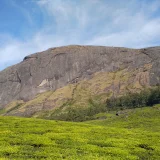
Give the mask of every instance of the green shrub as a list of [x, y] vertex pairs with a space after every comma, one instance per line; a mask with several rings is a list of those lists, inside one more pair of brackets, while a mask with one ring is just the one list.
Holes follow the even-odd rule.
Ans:
[[160, 87], [157, 87], [153, 89], [144, 90], [139, 93], [129, 93], [124, 96], [116, 98], [117, 97], [113, 97], [107, 100], [106, 103], [106, 107], [110, 110], [115, 110], [131, 108], [135, 108], [148, 106], [152, 106], [160, 103]]
[[75, 121], [79, 122], [83, 121], [90, 120], [94, 119], [94, 115], [101, 112], [105, 112], [106, 110], [106, 109], [105, 105], [101, 104], [100, 102], [98, 103], [93, 101], [93, 99], [89, 99], [89, 106], [87, 107], [80, 108], [80, 107], [78, 108], [70, 107], [64, 112], [61, 111], [63, 110], [58, 110], [54, 112], [53, 113], [49, 118], [50, 119], [58, 120], [69, 121]]

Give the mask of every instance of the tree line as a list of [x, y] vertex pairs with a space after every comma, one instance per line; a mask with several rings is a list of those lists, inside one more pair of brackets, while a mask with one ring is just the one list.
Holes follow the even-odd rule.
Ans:
[[152, 106], [160, 103], [160, 88], [158, 85], [158, 87], [150, 89], [146, 89], [138, 93], [128, 93], [125, 95], [117, 98], [113, 97], [107, 100], [106, 103], [106, 107], [110, 110], [126, 109], [131, 108], [135, 108], [148, 106]]

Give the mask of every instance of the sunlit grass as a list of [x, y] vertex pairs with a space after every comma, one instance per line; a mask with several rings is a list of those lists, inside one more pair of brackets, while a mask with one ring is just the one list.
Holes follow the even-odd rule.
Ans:
[[[91, 121], [80, 123], [70, 122], [54, 121], [29, 118], [3, 117], [0, 117], [0, 159], [59, 159], [78, 160], [76, 159], [85, 160], [97, 159], [100, 160], [108, 160], [112, 159], [119, 160], [159, 160], [160, 158], [160, 105], [155, 107], [150, 107], [135, 109], [126, 111], [124, 115], [116, 116], [114, 112], [106, 114], [106, 120], [99, 120]], [[97, 116], [103, 116], [102, 114]]]

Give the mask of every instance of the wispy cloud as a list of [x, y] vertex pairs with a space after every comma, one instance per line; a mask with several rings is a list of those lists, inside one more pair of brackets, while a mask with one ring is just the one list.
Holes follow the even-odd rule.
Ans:
[[[149, 1], [145, 0], [141, 1], [136, 0], [126, 1], [128, 0], [121, 1], [115, 0], [111, 2], [103, 0], [78, 0], [74, 1], [70, 0], [40, 0], [38, 1], [34, 1], [39, 8], [44, 17], [43, 23], [43, 27], [41, 28], [29, 38], [25, 36], [23, 41], [11, 36], [7, 35], [7, 38], [3, 38], [6, 36], [0, 34], [0, 38], [3, 37], [0, 41], [0, 69], [1, 69], [9, 65], [20, 61], [25, 55], [44, 50], [51, 47], [72, 44], [106, 45], [107, 46], [120, 46], [136, 48], [152, 46], [153, 45], [160, 45], [160, 41], [158, 40], [160, 35], [160, 15], [159, 11], [160, 7], [160, 1], [158, 0]], [[22, 9], [24, 13], [30, 20], [33, 23], [31, 15], [27, 11]]]

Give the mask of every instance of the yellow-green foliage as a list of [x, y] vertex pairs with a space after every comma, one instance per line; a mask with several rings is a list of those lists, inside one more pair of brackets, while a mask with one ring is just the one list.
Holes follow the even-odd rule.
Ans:
[[21, 105], [25, 102], [21, 101], [14, 101], [10, 103], [5, 107], [6, 112], [7, 111], [9, 111], [9, 110], [14, 108], [14, 107], [18, 105]]
[[14, 101], [8, 104], [5, 108], [0, 110], [0, 114], [5, 114], [9, 112], [13, 111], [21, 107], [24, 103], [22, 100], [16, 100], [18, 101]]
[[126, 111], [125, 114], [118, 116], [113, 112], [106, 114], [107, 119], [103, 120], [99, 120], [80, 123], [67, 122], [43, 120], [31, 118], [0, 117], [0, 159], [48, 159], [59, 160], [63, 159], [74, 160], [121, 160], [160, 160], [160, 105], [156, 106], [151, 108], [151, 107], [142, 108], [131, 110]]
[[67, 101], [73, 98], [71, 97], [73, 96], [72, 94], [75, 87], [76, 86], [69, 84], [71, 85], [68, 85], [62, 88], [58, 89], [54, 92], [52, 92], [51, 96], [48, 98], [46, 103], [49, 105], [53, 106], [54, 107], [58, 107], [60, 106]]

